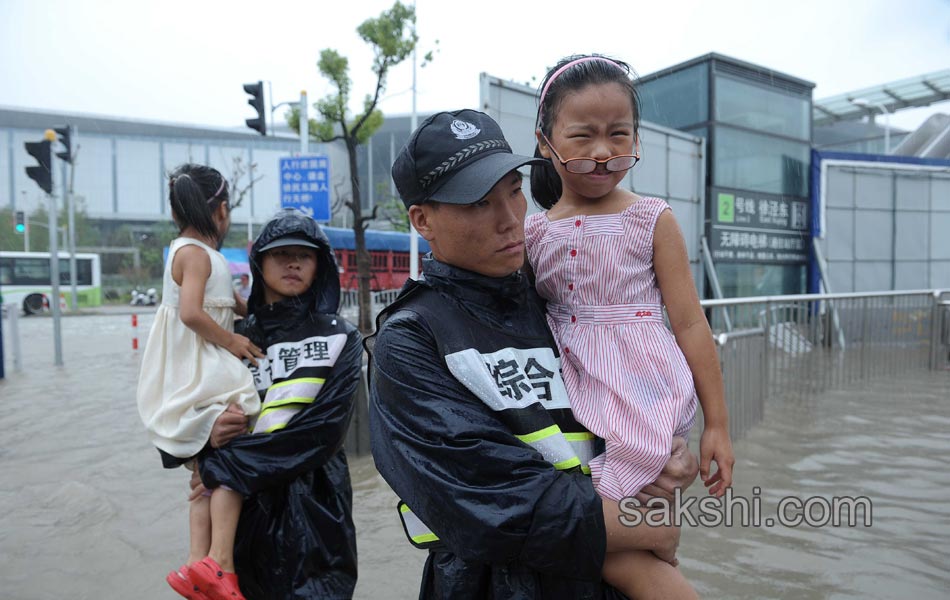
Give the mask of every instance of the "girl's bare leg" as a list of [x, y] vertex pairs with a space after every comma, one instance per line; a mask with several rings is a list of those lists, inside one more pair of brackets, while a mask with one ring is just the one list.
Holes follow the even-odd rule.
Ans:
[[190, 502], [189, 510], [189, 522], [190, 544], [188, 560], [186, 564], [191, 564], [202, 559], [207, 556], [211, 546], [212, 526], [210, 512], [210, 498], [206, 496], [201, 496]]
[[698, 595], [679, 570], [671, 564], [656, 557], [653, 553], [643, 550], [633, 550], [620, 552], [611, 552], [606, 555], [603, 573], [604, 580], [633, 600], [698, 600]]
[[[189, 503], [189, 554], [186, 564], [189, 565], [202, 559], [208, 554], [211, 544], [210, 496], [200, 496]], [[195, 460], [186, 465], [193, 473], [197, 467]]]
[[210, 500], [211, 535], [209, 556], [217, 562], [225, 572], [234, 572], [233, 552], [235, 541], [235, 537], [243, 499], [240, 494], [232, 490], [219, 487], [213, 490]]

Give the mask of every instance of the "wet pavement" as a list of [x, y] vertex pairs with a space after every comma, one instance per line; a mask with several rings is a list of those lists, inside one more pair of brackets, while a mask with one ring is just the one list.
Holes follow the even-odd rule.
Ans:
[[[133, 334], [128, 306], [93, 315], [65, 317], [62, 322], [64, 367], [53, 367], [52, 322], [46, 317], [20, 319], [23, 371], [13, 372], [8, 323], [4, 323], [7, 380], [0, 380], [0, 397], [6, 410], [0, 413], [0, 579], [0, 597], [11, 600], [80, 599], [171, 599], [179, 597], [164, 584], [164, 574], [182, 561], [187, 545], [186, 478], [183, 471], [164, 471], [139, 422], [134, 396], [139, 356], [130, 348]], [[686, 527], [680, 551], [683, 572], [705, 598], [947, 598], [950, 588], [950, 472], [945, 468], [950, 442], [950, 371], [918, 374], [828, 394], [809, 401], [768, 407], [765, 421], [737, 443], [736, 495], [760, 499], [762, 519], [774, 516], [781, 497], [867, 497], [873, 506], [872, 526]], [[360, 569], [356, 598], [416, 598], [424, 554], [406, 543], [394, 508], [396, 497], [375, 471], [370, 457], [351, 457]], [[154, 309], [139, 309], [138, 338], [142, 348]], [[689, 494], [701, 494], [701, 486], [695, 484]]]

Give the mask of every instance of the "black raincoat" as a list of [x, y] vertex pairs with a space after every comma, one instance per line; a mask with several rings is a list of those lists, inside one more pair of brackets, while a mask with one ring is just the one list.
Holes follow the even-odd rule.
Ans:
[[607, 541], [601, 501], [589, 478], [578, 471], [559, 471], [536, 450], [517, 439], [501, 417], [474, 394], [447, 365], [447, 355], [478, 352], [471, 374], [492, 358], [493, 351], [556, 352], [539, 298], [521, 273], [498, 279], [485, 277], [428, 258], [423, 261], [424, 280], [407, 283], [399, 298], [379, 316], [378, 334], [366, 344], [371, 351], [371, 391], [369, 409], [373, 455], [379, 472], [411, 510], [440, 538], [439, 546], [429, 550], [419, 596], [421, 600], [615, 599], [624, 597], [600, 581]]
[[[325, 235], [314, 221], [295, 211], [284, 210], [266, 225], [249, 252], [254, 285], [248, 302], [249, 316], [238, 329], [269, 355], [252, 371], [263, 401], [270, 384], [325, 380], [314, 398], [277, 431], [239, 436], [221, 449], [207, 449], [199, 459], [201, 479], [209, 487], [225, 485], [245, 495], [236, 539], [235, 560], [241, 588], [248, 600], [314, 599], [351, 599], [357, 576], [355, 531], [352, 519], [352, 493], [347, 462], [342, 446], [354, 405], [354, 395], [360, 378], [362, 354], [361, 337], [357, 329], [337, 315], [340, 291], [336, 260]], [[316, 280], [308, 293], [270, 305], [264, 305], [259, 249], [271, 241], [291, 234], [303, 236], [319, 246]], [[325, 352], [328, 347], [338, 352], [335, 360]]]

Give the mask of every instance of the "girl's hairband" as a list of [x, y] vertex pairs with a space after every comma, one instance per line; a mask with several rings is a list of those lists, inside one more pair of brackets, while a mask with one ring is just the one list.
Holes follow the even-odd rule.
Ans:
[[209, 203], [216, 199], [220, 195], [224, 189], [226, 184], [226, 179], [222, 176], [221, 184], [217, 190], [212, 197], [211, 197], [206, 201]]
[[587, 62], [596, 61], [602, 61], [612, 65], [623, 71], [622, 67], [616, 62], [607, 58], [599, 56], [587, 56], [569, 62], [555, 71], [545, 84], [542, 90], [540, 97], [538, 116], [538, 125], [540, 125], [544, 101], [549, 88], [554, 81], [565, 71], [573, 66]]
[[[220, 185], [216, 192], [212, 196], [205, 201], [209, 203], [216, 199], [221, 194], [224, 189], [226, 185], [226, 179], [222, 176]], [[177, 177], [170, 177], [169, 181], [169, 185], [173, 187], [177, 180], [182, 177], [188, 177], [190, 180], [190, 176], [186, 173], [182, 173]]]

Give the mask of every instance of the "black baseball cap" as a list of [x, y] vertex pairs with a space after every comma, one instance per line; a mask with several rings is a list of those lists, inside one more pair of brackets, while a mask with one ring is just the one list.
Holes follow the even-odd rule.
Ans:
[[451, 112], [440, 112], [430, 116], [414, 131], [394, 162], [392, 169], [393, 180], [406, 207], [430, 201], [463, 205], [477, 202], [486, 196], [498, 181], [511, 171], [528, 164], [543, 164], [546, 160], [513, 154], [499, 126], [488, 114], [474, 110], [464, 109]]
[[311, 241], [301, 236], [297, 236], [289, 235], [290, 236], [281, 237], [274, 240], [259, 249], [258, 252], [262, 253], [269, 250], [280, 247], [293, 246], [300, 246], [312, 248], [320, 250], [319, 246], [315, 244]]

